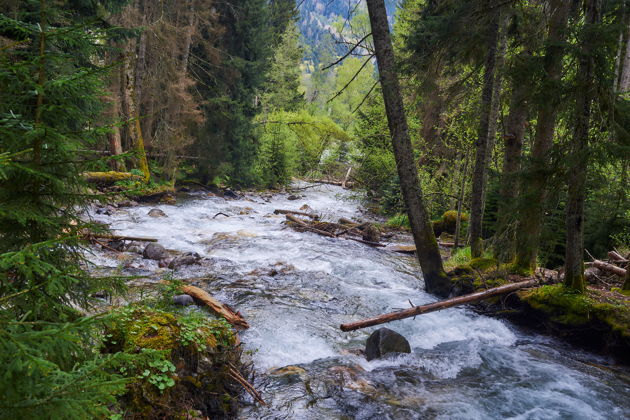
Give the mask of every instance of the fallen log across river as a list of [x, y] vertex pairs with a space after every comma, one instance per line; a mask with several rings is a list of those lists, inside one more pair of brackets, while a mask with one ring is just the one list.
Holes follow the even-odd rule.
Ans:
[[508, 293], [525, 288], [537, 286], [541, 283], [538, 279], [532, 279], [524, 281], [508, 284], [478, 292], [457, 297], [425, 305], [417, 306], [407, 309], [380, 315], [375, 317], [354, 322], [340, 325], [340, 329], [347, 332], [382, 324], [423, 314], [453, 307], [469, 303], [474, 303], [492, 297]]

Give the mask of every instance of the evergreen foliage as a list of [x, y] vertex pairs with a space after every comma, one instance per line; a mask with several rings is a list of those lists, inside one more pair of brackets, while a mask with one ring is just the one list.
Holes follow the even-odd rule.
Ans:
[[102, 79], [107, 69], [97, 64], [107, 32], [93, 22], [103, 7], [117, 8], [121, 3], [79, 4], [76, 8], [42, 0], [28, 2], [0, 16], [0, 32], [3, 44], [0, 55], [0, 154], [3, 158], [0, 186], [0, 336], [0, 362], [5, 367], [0, 382], [0, 412], [3, 418], [39, 418], [44, 413], [47, 418], [91, 418], [106, 415], [117, 394], [124, 390], [125, 381], [114, 369], [126, 358], [122, 355], [103, 356], [98, 352], [102, 319], [82, 316], [76, 308], [85, 308], [90, 293], [113, 286], [109, 279], [91, 279], [82, 269], [82, 252], [79, 237], [83, 227], [78, 214], [87, 197], [79, 175], [84, 165], [77, 157], [77, 149], [93, 144], [104, 132], [93, 124], [101, 110]]

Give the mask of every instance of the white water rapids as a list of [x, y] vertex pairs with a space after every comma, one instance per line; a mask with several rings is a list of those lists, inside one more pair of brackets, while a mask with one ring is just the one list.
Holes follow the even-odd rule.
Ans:
[[[630, 378], [620, 369], [602, 369], [594, 364], [606, 363], [596, 356], [577, 351], [550, 338], [527, 334], [506, 322], [476, 314], [465, 308], [454, 308], [392, 323], [386, 326], [404, 335], [411, 344], [412, 354], [369, 362], [350, 350], [364, 347], [366, 338], [375, 328], [349, 333], [339, 331], [339, 324], [394, 310], [437, 300], [424, 292], [422, 278], [415, 258], [372, 248], [356, 242], [296, 232], [283, 225], [284, 217], [273, 215], [274, 209], [297, 209], [305, 203], [329, 221], [343, 217], [364, 219], [360, 204], [339, 187], [319, 186], [300, 191], [301, 199], [289, 201], [286, 193], [268, 197], [248, 195], [238, 201], [197, 195], [176, 205], [142, 206], [114, 211], [111, 215], [92, 215], [97, 220], [108, 223], [116, 234], [154, 237], [168, 249], [197, 252], [207, 259], [203, 264], [178, 269], [174, 278], [211, 277], [216, 279], [203, 284], [209, 292], [243, 313], [251, 328], [240, 335], [246, 349], [251, 351], [259, 379], [257, 384], [270, 407], [245, 406], [241, 418], [258, 419], [613, 419], [630, 418]], [[160, 271], [154, 261], [137, 259], [123, 267], [123, 274]], [[105, 268], [122, 265], [111, 253], [97, 253], [92, 262]], [[147, 211], [156, 207], [166, 212], [168, 218], [150, 218]]]

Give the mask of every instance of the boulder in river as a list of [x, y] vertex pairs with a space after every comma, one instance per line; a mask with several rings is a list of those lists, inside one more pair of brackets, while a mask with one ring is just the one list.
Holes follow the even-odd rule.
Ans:
[[194, 304], [194, 301], [192, 297], [186, 294], [180, 294], [182, 295], [177, 295], [173, 296], [173, 304], [176, 305], [185, 306], [189, 306]]
[[298, 200], [302, 197], [295, 195], [292, 194], [287, 197], [287, 199], [293, 201]]
[[229, 189], [225, 189], [223, 193], [223, 197], [225, 198], [238, 199], [241, 197], [238, 194], [233, 191]]
[[381, 357], [388, 353], [411, 353], [410, 345], [406, 338], [394, 331], [387, 328], [380, 328], [371, 334], [366, 343], [366, 347], [365, 354], [368, 361]]
[[166, 249], [162, 246], [156, 243], [149, 243], [145, 248], [143, 252], [144, 258], [148, 259], [157, 260], [161, 260], [168, 257], [168, 253]]
[[182, 266], [195, 264], [202, 258], [198, 253], [190, 252], [174, 259], [170, 262], [168, 266], [171, 270]]
[[156, 218], [163, 217], [168, 217], [165, 212], [159, 209], [155, 208], [153, 209], [152, 209], [148, 212], [148, 216]]

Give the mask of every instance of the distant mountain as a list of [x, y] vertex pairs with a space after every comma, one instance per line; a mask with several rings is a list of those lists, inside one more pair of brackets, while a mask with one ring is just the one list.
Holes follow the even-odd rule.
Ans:
[[[299, 26], [303, 37], [305, 41], [312, 49], [316, 49], [323, 36], [328, 33], [332, 23], [336, 21], [340, 16], [345, 18], [356, 7], [356, 0], [304, 0], [299, 9], [300, 15]], [[389, 18], [392, 22], [398, 0], [385, 0]]]

